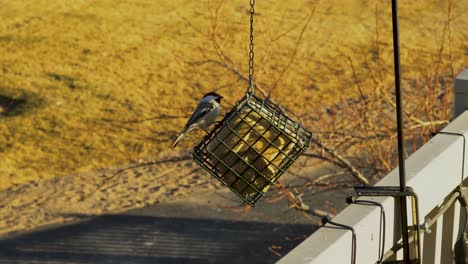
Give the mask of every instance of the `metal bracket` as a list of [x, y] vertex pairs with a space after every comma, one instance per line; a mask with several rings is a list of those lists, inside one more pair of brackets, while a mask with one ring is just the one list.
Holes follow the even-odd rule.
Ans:
[[379, 259], [376, 263], [382, 263], [383, 258], [385, 251], [385, 241], [386, 221], [385, 212], [384, 208], [382, 204], [378, 202], [370, 200], [358, 200], [356, 196], [351, 195], [347, 197], [346, 202], [349, 204], [354, 204], [372, 206], [377, 206], [379, 207], [381, 212], [380, 215], [379, 241], [379, 246], [378, 255]]
[[463, 152], [462, 156], [463, 160], [462, 159], [461, 177], [461, 183], [463, 183], [464, 178], [465, 158], [466, 142], [466, 138], [464, 134], [460, 133], [448, 132], [441, 131], [436, 133], [437, 134], [441, 134], [445, 135], [458, 136], [463, 138]]
[[356, 243], [357, 245], [356, 237], [356, 233], [353, 227], [346, 225], [334, 222], [331, 217], [332, 216], [327, 215], [322, 218], [322, 224], [324, 225], [328, 223], [329, 224], [342, 228], [349, 230], [352, 232], [352, 237], [351, 256], [351, 264], [355, 264], [356, 262]]
[[[408, 227], [408, 232], [414, 232], [413, 236], [414, 246], [414, 250], [416, 253], [415, 259], [411, 260], [411, 263], [421, 263], [421, 254], [420, 235], [419, 210], [418, 199], [417, 195], [411, 187], [407, 186], [405, 191], [401, 191], [400, 187], [394, 186], [375, 186], [371, 187], [367, 186], [355, 186], [354, 189], [357, 196], [361, 196], [368, 197], [372, 196], [383, 197], [392, 197], [396, 198], [407, 197], [412, 197], [412, 210], [413, 226]], [[399, 263], [397, 262], [381, 262], [384, 263]]]

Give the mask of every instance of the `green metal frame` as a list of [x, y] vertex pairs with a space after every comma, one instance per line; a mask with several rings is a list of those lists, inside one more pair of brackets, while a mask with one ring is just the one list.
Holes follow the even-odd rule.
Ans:
[[[193, 156], [196, 162], [213, 176], [227, 186], [244, 201], [251, 206], [268, 190], [287, 169], [308, 147], [311, 141], [312, 134], [300, 125], [289, 118], [273, 104], [269, 101], [263, 100], [252, 94], [247, 94], [225, 115], [223, 119], [194, 149]], [[246, 153], [238, 153], [233, 149], [240, 143], [247, 146], [250, 154], [254, 154], [255, 158], [249, 161]], [[275, 141], [281, 137], [289, 140], [286, 145], [276, 146]], [[261, 152], [254, 145], [261, 140], [268, 144]], [[256, 173], [253, 179], [247, 179], [244, 174], [252, 170]], [[267, 162], [263, 169], [256, 167], [255, 164], [258, 160]], [[245, 139], [252, 134], [259, 136], [253, 142], [249, 142]], [[234, 185], [239, 181], [246, 186], [241, 190], [237, 190]], [[221, 145], [226, 150], [219, 156], [215, 153]], [[272, 156], [265, 156], [266, 150], [274, 150], [276, 154]], [[233, 174], [236, 179], [230, 183], [224, 179]], [[247, 132], [240, 134], [238, 130], [242, 126], [247, 127]], [[241, 173], [233, 168], [237, 165], [241, 165], [244, 169]], [[273, 169], [274, 173], [268, 177], [265, 169]], [[256, 186], [256, 182], [261, 180], [266, 183], [262, 186]], [[274, 135], [274, 139], [266, 137], [267, 131]], [[215, 148], [210, 151], [209, 146], [214, 143]], [[246, 191], [253, 191], [252, 195], [245, 195]], [[267, 127], [260, 125], [266, 121], [268, 125]], [[236, 158], [234, 163], [230, 162], [233, 157]], [[228, 142], [228, 138], [236, 140]], [[223, 139], [221, 134], [226, 133]], [[262, 132], [257, 128], [262, 128]]]

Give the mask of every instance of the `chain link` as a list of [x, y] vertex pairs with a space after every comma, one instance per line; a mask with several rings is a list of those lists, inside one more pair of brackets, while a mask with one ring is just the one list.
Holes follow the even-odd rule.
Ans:
[[253, 29], [254, 17], [254, 11], [255, 0], [250, 0], [250, 35], [249, 56], [249, 83], [248, 94], [253, 94], [254, 86], [254, 38], [253, 34], [254, 28]]

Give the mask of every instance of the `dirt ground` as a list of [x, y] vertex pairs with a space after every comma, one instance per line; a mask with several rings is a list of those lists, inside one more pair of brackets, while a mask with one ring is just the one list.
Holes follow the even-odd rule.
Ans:
[[[16, 185], [0, 191], [0, 235], [16, 231], [23, 231], [45, 225], [70, 221], [76, 219], [73, 215], [81, 214], [86, 215], [97, 215], [110, 212], [114, 213], [132, 208], [137, 208], [178, 198], [185, 197], [195, 192], [209, 191], [219, 188], [219, 184], [208, 175], [199, 173], [199, 167], [186, 155], [182, 155], [182, 161], [168, 162], [150, 166], [145, 166], [126, 170], [109, 180], [116, 170], [105, 170], [69, 176], [60, 176], [53, 178]], [[167, 155], [158, 156], [159, 161], [172, 158], [179, 159], [180, 155], [172, 153], [172, 157]]]

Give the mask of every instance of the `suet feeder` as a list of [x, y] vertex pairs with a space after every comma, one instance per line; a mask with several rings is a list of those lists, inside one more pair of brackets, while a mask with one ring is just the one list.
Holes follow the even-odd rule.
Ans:
[[299, 124], [293, 121], [287, 116], [275, 105], [268, 100], [262, 100], [252, 94], [247, 94], [225, 115], [223, 119], [194, 149], [194, 160], [251, 206], [268, 190], [287, 169], [309, 146], [312, 135]]
[[251, 206], [270, 188], [287, 169], [308, 147], [312, 137], [311, 133], [285, 115], [277, 106], [267, 99], [263, 100], [254, 95], [254, 45], [253, 28], [255, 0], [250, 0], [249, 88], [245, 96], [225, 115], [223, 119], [194, 149], [193, 155], [195, 160], [199, 164]]

